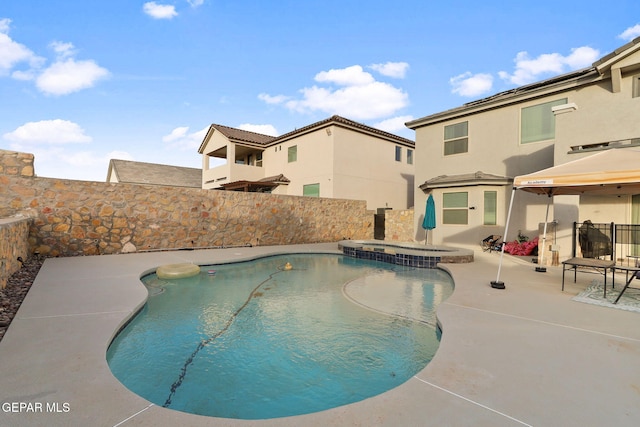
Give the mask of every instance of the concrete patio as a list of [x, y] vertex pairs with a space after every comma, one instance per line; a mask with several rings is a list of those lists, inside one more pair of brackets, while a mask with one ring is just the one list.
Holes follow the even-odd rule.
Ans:
[[[0, 426], [316, 426], [373, 425], [404, 426], [636, 426], [640, 418], [640, 313], [579, 303], [570, 299], [600, 276], [580, 273], [574, 285], [572, 273], [561, 293], [561, 267], [549, 267], [547, 273], [537, 273], [527, 261], [505, 255], [501, 278], [506, 283], [506, 290], [491, 289], [489, 282], [495, 279], [500, 254], [475, 250], [475, 263], [442, 265], [455, 279], [455, 293], [437, 309], [443, 332], [440, 348], [432, 362], [405, 384], [365, 401], [309, 415], [260, 421], [248, 421], [197, 416], [159, 407], [128, 391], [110, 372], [105, 356], [110, 341], [125, 321], [143, 305], [147, 294], [139, 276], [165, 263], [190, 262], [201, 264], [250, 259], [265, 254], [300, 252], [337, 252], [337, 244], [308, 245], [163, 252], [47, 259], [0, 345]], [[622, 286], [622, 278], [617, 277], [616, 286]]]

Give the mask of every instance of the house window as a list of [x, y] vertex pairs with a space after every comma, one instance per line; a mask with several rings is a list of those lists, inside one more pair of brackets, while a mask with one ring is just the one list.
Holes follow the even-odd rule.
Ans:
[[262, 152], [256, 154], [256, 159], [255, 166], [260, 167], [262, 167], [263, 161], [262, 162], [263, 154]]
[[319, 182], [314, 184], [303, 185], [303, 196], [315, 197], [319, 197], [320, 195], [320, 186]]
[[413, 150], [409, 149], [407, 149], [407, 164], [413, 165]]
[[497, 191], [484, 191], [484, 225], [497, 225]]
[[632, 96], [635, 97], [633, 98], [640, 97], [640, 75], [637, 75], [633, 77], [633, 92]]
[[549, 102], [528, 107], [522, 108], [521, 113], [521, 143], [523, 144], [554, 139], [555, 137], [555, 116], [551, 107], [566, 104], [568, 100], [565, 98]]
[[444, 127], [444, 155], [450, 155], [464, 153], [468, 152], [468, 121], [457, 123], [458, 124], [449, 125]]
[[288, 148], [288, 161], [289, 163], [297, 161], [297, 145], [295, 145]]
[[395, 149], [395, 160], [399, 162], [401, 161], [401, 156], [402, 148], [398, 146], [396, 146]]
[[443, 210], [442, 212], [443, 224], [449, 224], [464, 225], [468, 224], [468, 192], [455, 192], [453, 193], [443, 193]]

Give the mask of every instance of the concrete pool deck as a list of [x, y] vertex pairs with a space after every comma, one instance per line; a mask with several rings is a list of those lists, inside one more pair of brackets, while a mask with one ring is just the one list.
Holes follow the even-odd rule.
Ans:
[[576, 285], [569, 279], [561, 293], [562, 267], [549, 267], [547, 273], [536, 273], [531, 263], [505, 255], [501, 274], [506, 290], [491, 289], [489, 282], [495, 279], [500, 254], [475, 250], [475, 263], [441, 265], [454, 276], [455, 293], [440, 306], [437, 314], [443, 330], [441, 345], [430, 365], [396, 389], [360, 402], [313, 414], [268, 420], [250, 421], [195, 416], [156, 406], [127, 390], [111, 373], [105, 359], [107, 346], [121, 325], [143, 304], [147, 293], [139, 279], [142, 274], [164, 264], [191, 262], [199, 264], [241, 260], [274, 253], [311, 252], [339, 253], [336, 243], [329, 244], [180, 251], [47, 259], [0, 345], [0, 426], [341, 426], [348, 425], [429, 426], [602, 426], [636, 426], [640, 417], [640, 314], [576, 302], [571, 299], [599, 276], [579, 273]]

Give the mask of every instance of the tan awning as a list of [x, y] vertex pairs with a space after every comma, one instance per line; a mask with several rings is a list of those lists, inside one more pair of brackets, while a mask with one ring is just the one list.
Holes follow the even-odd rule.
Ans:
[[514, 188], [534, 193], [552, 195], [579, 195], [584, 193], [595, 194], [640, 194], [640, 150], [628, 148], [624, 149], [612, 149], [533, 173], [514, 177]]

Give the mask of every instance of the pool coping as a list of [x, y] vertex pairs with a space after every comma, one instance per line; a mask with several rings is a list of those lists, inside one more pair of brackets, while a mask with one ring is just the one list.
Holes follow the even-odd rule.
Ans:
[[[250, 421], [197, 416], [159, 407], [130, 392], [111, 374], [106, 363], [106, 349], [118, 329], [144, 304], [147, 293], [139, 277], [163, 264], [190, 262], [201, 264], [242, 261], [262, 256], [291, 253], [339, 253], [336, 243], [270, 247], [237, 248], [47, 259], [0, 345], [0, 403], [10, 411], [0, 410], [0, 424], [26, 426], [108, 425], [113, 426], [188, 425], [192, 426], [413, 425], [634, 425], [640, 417], [640, 328], [636, 327], [640, 314], [570, 301], [595, 276], [583, 275], [560, 291], [561, 267], [551, 267], [543, 274], [535, 272], [532, 265], [516, 258], [505, 256], [501, 279], [508, 285], [506, 290], [491, 289], [488, 282], [494, 279], [500, 255], [476, 251], [474, 264], [439, 264], [455, 278], [455, 293], [438, 308], [438, 319], [443, 331], [441, 346], [432, 362], [410, 380], [395, 389], [363, 401], [313, 414], [269, 420]], [[42, 411], [12, 412], [11, 402], [41, 404]]]

